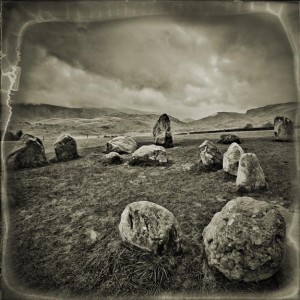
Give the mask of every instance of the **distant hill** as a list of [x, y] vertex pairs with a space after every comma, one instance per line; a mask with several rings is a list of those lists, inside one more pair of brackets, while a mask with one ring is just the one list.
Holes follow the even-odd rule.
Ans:
[[[151, 133], [155, 123], [158, 119], [160, 115], [153, 113], [147, 113], [136, 110], [126, 109], [120, 110], [109, 108], [71, 108], [42, 104], [38, 105], [28, 104], [13, 105], [13, 111], [10, 130], [24, 129], [34, 131], [41, 130], [50, 132], [67, 131], [71, 133], [90, 134], [120, 134], [140, 132]], [[277, 115], [283, 115], [295, 121], [298, 106], [296, 102], [289, 103], [269, 105], [262, 107], [251, 109], [245, 113], [225, 112], [219, 112], [201, 119], [189, 121], [189, 119], [185, 119], [186, 123], [169, 115], [171, 122], [171, 127], [173, 132], [199, 131], [240, 128], [244, 128], [246, 124], [251, 124], [255, 127], [261, 127], [270, 122], [273, 123], [274, 119]]]
[[255, 127], [261, 127], [269, 122], [273, 123], [274, 119], [277, 115], [281, 115], [285, 116], [289, 118], [295, 122], [296, 118], [296, 114], [298, 107], [298, 102], [290, 102], [288, 103], [269, 105], [261, 107], [248, 110], [246, 113], [220, 112], [214, 114], [204, 118], [190, 122], [188, 125], [198, 130], [226, 129], [227, 128], [243, 128], [246, 124], [251, 124]]
[[[21, 124], [26, 125], [30, 125], [35, 127], [44, 128], [48, 127], [56, 130], [64, 128], [67, 131], [73, 132], [74, 131], [82, 133], [92, 133], [97, 134], [108, 133], [113, 134], [135, 132], [152, 132], [153, 127], [160, 116], [157, 114], [141, 112], [142, 111], [128, 109], [120, 110], [109, 108], [72, 108], [42, 104], [38, 105], [28, 104], [13, 105], [13, 112], [11, 122], [15, 125], [14, 128], [19, 128]], [[187, 126], [185, 123], [176, 118], [169, 115], [171, 122], [172, 130], [176, 131]]]
[[182, 120], [183, 122], [188, 123], [195, 121], [195, 119], [191, 118], [186, 118]]

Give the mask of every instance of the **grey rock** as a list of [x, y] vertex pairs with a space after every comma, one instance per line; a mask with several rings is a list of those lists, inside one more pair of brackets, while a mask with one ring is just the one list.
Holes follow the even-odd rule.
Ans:
[[116, 152], [120, 154], [128, 153], [132, 153], [137, 149], [137, 145], [136, 141], [132, 138], [127, 136], [118, 136], [107, 142], [106, 146], [106, 150], [105, 150], [107, 153], [112, 152]]
[[54, 144], [54, 148], [57, 160], [60, 161], [64, 161], [74, 159], [79, 157], [77, 150], [77, 145], [76, 141], [73, 137], [68, 134], [63, 134], [56, 140]]
[[154, 142], [157, 146], [158, 145], [162, 146], [166, 148], [174, 147], [173, 142], [172, 135], [171, 131], [170, 120], [167, 114], [164, 114], [160, 116], [153, 129]]
[[135, 151], [132, 155], [130, 162], [131, 165], [144, 164], [153, 164], [158, 163], [163, 164], [168, 162], [166, 150], [161, 146], [153, 145], [144, 145]]
[[226, 144], [230, 144], [234, 142], [238, 144], [242, 143], [241, 142], [238, 136], [234, 134], [223, 134], [220, 136], [220, 140], [216, 143]]
[[267, 184], [263, 170], [260, 165], [256, 155], [253, 153], [246, 153], [242, 154], [240, 159], [237, 173], [236, 186], [239, 191], [249, 191], [262, 190], [267, 188]]
[[38, 138], [28, 134], [24, 134], [16, 143], [12, 151], [8, 155], [6, 162], [7, 162], [7, 167], [10, 169], [33, 168], [32, 167], [44, 166], [47, 162], [47, 159], [45, 153], [44, 147], [42, 141]]
[[223, 159], [223, 170], [228, 173], [232, 175], [237, 176], [238, 167], [240, 158], [243, 153], [244, 155], [244, 151], [243, 150], [238, 144], [234, 142], [229, 146], [227, 150], [224, 154]]
[[123, 158], [116, 152], [111, 152], [105, 155], [103, 160], [103, 164], [107, 165], [114, 164], [121, 164], [123, 162]]
[[181, 249], [179, 224], [174, 216], [169, 210], [157, 204], [146, 201], [140, 201], [128, 204], [122, 213], [119, 226], [119, 230], [122, 240], [142, 249], [158, 254], [162, 254], [166, 251], [171, 250], [179, 251]]
[[289, 119], [287, 117], [281, 116], [277, 116], [274, 120], [274, 134], [277, 141], [292, 141], [293, 139], [294, 129], [293, 122]]
[[207, 140], [206, 139], [199, 147], [200, 153], [200, 157], [202, 162], [204, 166], [216, 166], [220, 168], [222, 168], [223, 164], [223, 155], [217, 147], [211, 142]]
[[247, 282], [263, 280], [272, 276], [281, 266], [285, 252], [285, 241], [286, 231], [284, 218], [276, 208], [264, 201], [259, 201], [249, 197], [239, 197], [228, 202], [221, 211], [215, 214], [211, 221], [205, 228], [203, 232], [203, 237], [205, 249], [209, 264], [217, 269], [230, 279]]

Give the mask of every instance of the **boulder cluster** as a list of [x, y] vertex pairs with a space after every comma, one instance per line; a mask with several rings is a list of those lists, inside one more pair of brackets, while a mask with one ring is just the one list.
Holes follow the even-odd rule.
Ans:
[[[42, 141], [37, 137], [27, 134], [23, 134], [20, 138], [16, 143], [12, 150], [7, 157], [6, 162], [8, 169], [13, 169], [32, 168], [41, 166], [45, 166], [48, 162], [46, 156], [44, 147]], [[54, 146], [54, 150], [56, 155], [57, 156], [50, 161], [65, 161], [77, 158], [79, 157], [77, 150], [77, 146], [76, 142], [74, 138], [67, 134], [63, 134], [55, 141]]]
[[205, 166], [209, 170], [218, 170], [223, 168], [224, 172], [236, 177], [236, 182], [237, 190], [241, 192], [245, 192], [265, 189], [267, 186], [266, 179], [263, 170], [260, 165], [257, 156], [253, 153], [245, 153], [241, 146], [234, 142], [230, 145], [224, 155], [221, 152], [212, 142], [206, 140], [199, 146], [200, 154], [200, 163]]
[[[264, 201], [259, 201], [249, 197], [239, 197], [228, 202], [221, 211], [216, 213], [202, 233], [205, 251], [209, 265], [217, 269], [229, 279], [247, 282], [262, 280], [271, 277], [281, 266], [285, 251], [285, 220], [277, 208]], [[182, 235], [179, 223], [174, 215], [166, 208], [149, 201], [130, 202], [122, 212], [118, 230], [122, 241], [146, 251], [161, 255], [168, 251], [180, 252], [182, 248]], [[208, 170], [222, 170], [226, 173], [236, 177], [237, 192], [249, 192], [267, 189], [266, 177], [255, 153], [245, 153], [240, 144], [240, 139], [234, 134], [223, 134], [217, 143], [229, 144], [227, 151], [223, 154], [214, 143], [206, 140], [199, 146], [200, 162]], [[166, 148], [174, 147], [171, 131], [169, 115], [162, 114], [153, 128], [154, 144], [139, 146], [131, 136], [117, 136], [107, 142], [104, 150], [105, 154], [102, 161], [104, 165], [120, 164], [124, 162], [123, 154], [130, 155], [129, 165], [167, 164], [168, 160]], [[48, 164], [42, 140], [29, 134], [25, 134], [20, 137], [15, 146], [7, 158], [7, 166], [12, 169], [16, 169], [41, 166]], [[55, 161], [65, 161], [79, 158], [76, 140], [68, 134], [63, 134], [54, 142]], [[276, 117], [274, 123], [274, 130], [276, 139], [282, 141], [288, 141], [292, 139], [293, 131], [293, 123], [285, 117]]]

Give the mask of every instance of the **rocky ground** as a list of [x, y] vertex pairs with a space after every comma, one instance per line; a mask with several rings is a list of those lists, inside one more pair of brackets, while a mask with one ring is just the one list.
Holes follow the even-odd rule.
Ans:
[[[199, 146], [207, 137], [184, 136], [175, 140], [175, 147], [167, 150], [170, 161], [167, 165], [151, 167], [130, 166], [126, 164], [106, 166], [102, 164], [105, 139], [82, 140], [79, 144], [79, 152], [80, 158], [72, 161], [52, 164], [40, 168], [19, 170], [8, 174], [8, 192], [11, 209], [12, 233], [10, 237], [10, 247], [15, 275], [20, 284], [41, 291], [58, 290], [65, 295], [127, 295], [183, 293], [203, 294], [241, 292], [263, 292], [282, 288], [294, 274], [291, 270], [292, 258], [288, 255], [282, 270], [269, 279], [259, 282], [243, 284], [228, 280], [220, 273], [207, 267], [202, 238], [202, 232], [213, 216], [217, 212], [230, 200], [238, 196], [236, 189], [234, 178], [226, 175], [223, 170], [204, 173], [192, 165], [199, 160]], [[177, 255], [166, 254], [158, 256], [130, 247], [122, 243], [117, 230], [121, 214], [127, 204], [141, 200], [147, 200], [163, 206], [172, 212], [178, 221], [183, 233], [183, 252]], [[243, 137], [241, 146], [245, 152], [255, 152], [265, 173], [268, 184], [268, 191], [248, 193], [251, 197], [278, 205], [290, 217], [295, 208], [295, 196], [298, 192], [295, 163], [295, 143], [274, 143], [272, 135], [265, 137]], [[138, 145], [152, 144], [149, 137], [137, 138]], [[54, 154], [51, 144], [46, 144], [48, 159]], [[223, 154], [229, 146], [217, 144]], [[207, 135], [212, 142], [217, 142], [218, 136]], [[125, 163], [129, 156], [124, 155]]]

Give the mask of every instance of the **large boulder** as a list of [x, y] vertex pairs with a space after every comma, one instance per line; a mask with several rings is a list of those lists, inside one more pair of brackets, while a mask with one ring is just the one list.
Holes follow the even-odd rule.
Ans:
[[260, 165], [256, 155], [252, 153], [246, 153], [241, 155], [238, 168], [237, 175], [236, 183], [238, 191], [252, 191], [266, 189], [267, 185], [265, 177], [263, 170]]
[[24, 134], [16, 144], [13, 149], [8, 155], [6, 162], [9, 169], [14, 169], [29, 168], [34, 167], [43, 166], [47, 163], [47, 159], [45, 153], [44, 147], [42, 141], [38, 138], [28, 134]]
[[106, 146], [106, 150], [105, 150], [107, 153], [112, 152], [116, 152], [120, 154], [128, 153], [132, 153], [137, 149], [137, 145], [136, 141], [132, 138], [127, 136], [118, 136], [107, 142]]
[[122, 213], [119, 228], [120, 235], [123, 241], [127, 242], [142, 249], [158, 254], [164, 253], [167, 250], [173, 250], [179, 251], [181, 247], [180, 240], [180, 230], [178, 222], [172, 213], [164, 207], [154, 203], [146, 201], [140, 201], [128, 204]]
[[236, 143], [234, 141], [228, 148], [223, 157], [223, 170], [228, 173], [232, 175], [237, 176], [238, 167], [240, 158], [243, 153], [244, 155], [244, 152], [242, 148]]
[[213, 167], [221, 169], [222, 168], [223, 160], [223, 155], [217, 147], [211, 142], [206, 140], [199, 146], [200, 153], [200, 157], [203, 164], [205, 166]]
[[287, 117], [281, 116], [277, 116], [274, 120], [274, 134], [277, 141], [292, 141], [293, 139], [294, 129], [293, 122], [289, 119]]
[[259, 201], [249, 197], [239, 197], [228, 202], [221, 211], [215, 214], [211, 221], [205, 228], [203, 232], [203, 237], [205, 249], [209, 264], [215, 267], [229, 279], [242, 281], [246, 282], [257, 281], [269, 278], [280, 268], [285, 252], [285, 222], [283, 217], [277, 209], [264, 201]]
[[168, 162], [166, 150], [161, 146], [153, 145], [144, 145], [135, 151], [132, 155], [130, 162], [131, 165], [146, 164], [155, 164], [160, 163], [158, 164], [163, 164]]
[[237, 135], [233, 134], [223, 134], [221, 135], [220, 136], [220, 140], [216, 143], [226, 144], [230, 144], [235, 142], [235, 143], [239, 144], [241, 143], [239, 137]]
[[64, 161], [74, 159], [79, 157], [77, 150], [77, 145], [76, 141], [73, 137], [68, 134], [63, 134], [55, 141], [54, 146], [55, 154], [56, 152], [56, 157], [58, 161]]
[[170, 120], [167, 114], [164, 114], [160, 116], [153, 129], [154, 143], [154, 144], [162, 146], [166, 148], [169, 148], [174, 146], [172, 137], [170, 124]]

